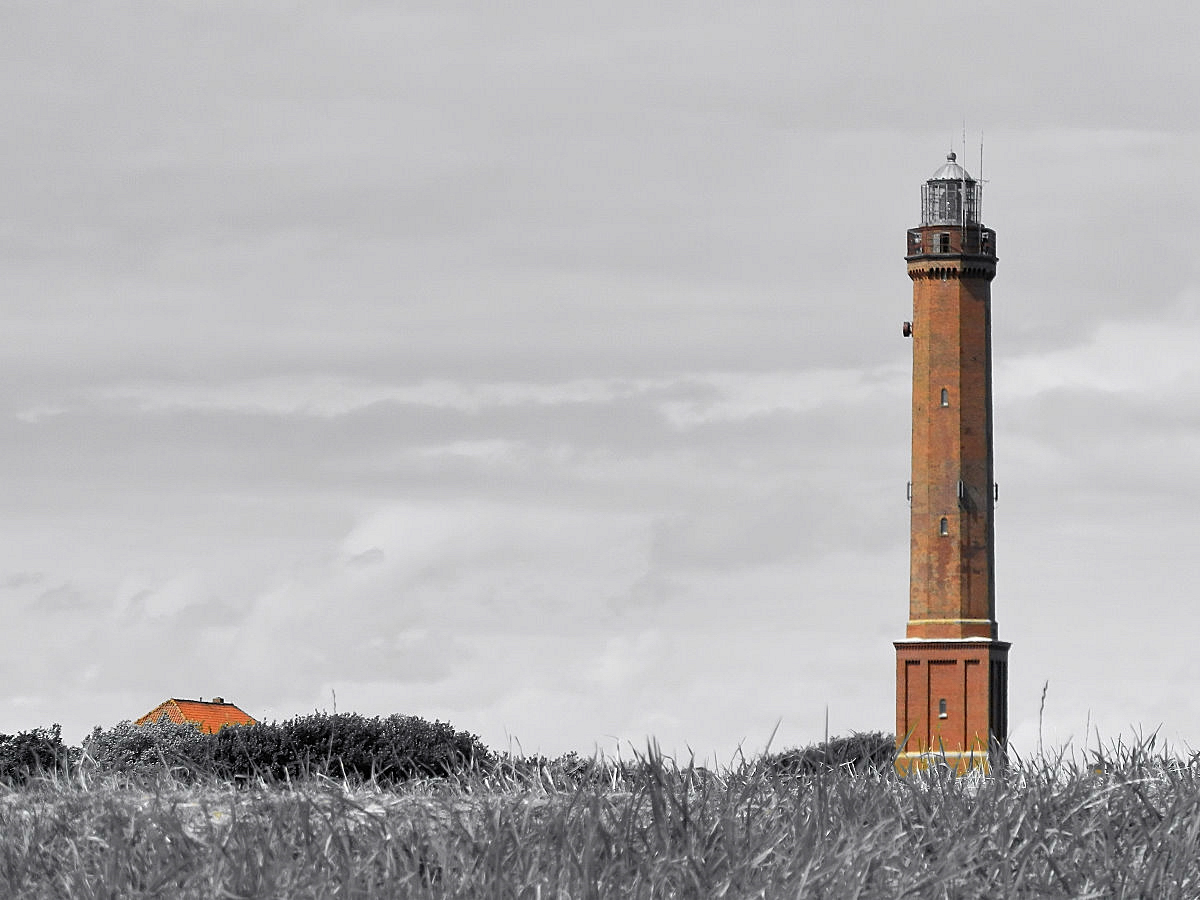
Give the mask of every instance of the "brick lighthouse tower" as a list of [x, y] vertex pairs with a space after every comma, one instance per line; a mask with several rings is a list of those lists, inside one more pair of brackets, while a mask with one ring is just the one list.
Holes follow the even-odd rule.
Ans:
[[1007, 643], [998, 641], [995, 602], [993, 510], [996, 492], [993, 476], [990, 311], [990, 285], [996, 271], [995, 233], [980, 222], [982, 189], [950, 152], [946, 163], [923, 185], [921, 225], [908, 231], [907, 266], [913, 285], [913, 319], [903, 329], [913, 342], [910, 608], [906, 638], [897, 642], [897, 768], [902, 772], [927, 765], [933, 753], [959, 771], [988, 765], [991, 754], [1002, 750], [1007, 731]]

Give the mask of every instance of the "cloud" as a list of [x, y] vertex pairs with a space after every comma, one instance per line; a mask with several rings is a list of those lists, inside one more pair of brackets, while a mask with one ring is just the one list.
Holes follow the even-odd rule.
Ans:
[[222, 411], [266, 415], [298, 415], [328, 418], [347, 414], [382, 403], [430, 407], [472, 413], [488, 407], [541, 406], [607, 403], [654, 389], [654, 383], [624, 379], [581, 379], [555, 383], [473, 382], [430, 379], [398, 384], [355, 378], [303, 374], [225, 383], [166, 382], [113, 385], [97, 390], [98, 400], [123, 405], [144, 413], [178, 410]]
[[[66, 404], [34, 408], [18, 416], [29, 423], [98, 405], [115, 413], [127, 411], [148, 415], [187, 412], [218, 412], [259, 416], [337, 418], [379, 406], [422, 407], [476, 415], [490, 410], [609, 406], [634, 403], [649, 406], [674, 428], [685, 429], [716, 423], [733, 423], [776, 414], [801, 414], [832, 406], [853, 407], [883, 394], [898, 397], [907, 389], [907, 372], [896, 364], [866, 370], [822, 368], [766, 372], [688, 372], [657, 378], [591, 378], [541, 382], [521, 382], [426, 379], [413, 382], [387, 382], [360, 378], [302, 374], [238, 381], [163, 381], [114, 384], [92, 389], [88, 399], [76, 402], [74, 409]], [[501, 455], [510, 447], [501, 441], [465, 441], [452, 444], [437, 452], [469, 456]]]
[[71, 584], [63, 584], [40, 593], [33, 606], [36, 611], [42, 613], [64, 613], [73, 612], [86, 608], [87, 605], [81, 592]]
[[68, 407], [61, 405], [45, 404], [47, 405], [37, 405], [18, 410], [15, 415], [19, 421], [31, 424], [36, 424], [45, 419], [64, 414], [68, 411]]
[[28, 586], [42, 583], [45, 579], [45, 574], [37, 572], [15, 572], [0, 579], [0, 587], [10, 590], [13, 590]]
[[995, 376], [999, 401], [1007, 404], [1017, 404], [1056, 390], [1075, 390], [1114, 395], [1139, 396], [1157, 406], [1161, 396], [1175, 397], [1200, 387], [1200, 363], [1194, 350], [1200, 337], [1200, 294], [1182, 297], [1164, 313], [1151, 318], [1133, 315], [1106, 319], [1096, 323], [1085, 340], [1075, 345], [1016, 357], [1000, 357]]
[[[1001, 609], [1020, 641], [1014, 651], [1014, 722], [1039, 668], [1073, 683], [1063, 702], [1086, 705], [1095, 655], [1133, 603], [1164, 647], [1188, 632], [1187, 560], [1195, 500], [1196, 190], [1192, 47], [1198, 8], [1164, 0], [1081, 19], [1076, 10], [1020, 3], [971, 13], [982, 39], [913, 53], [946, 25], [946, 5], [695, 4], [686, 11], [646, 3], [254, 5], [190, 10], [115, 0], [100, 6], [29, 4], [8, 11], [0, 41], [5, 171], [6, 286], [0, 460], [9, 476], [0, 526], [0, 561], [9, 577], [9, 641], [35, 650], [22, 666], [0, 660], [13, 696], [0, 723], [73, 717], [76, 729], [141, 713], [169, 694], [223, 694], [290, 716], [338, 694], [344, 706], [441, 715], [502, 742], [506, 727], [544, 747], [589, 749], [598, 734], [731, 744], [785, 716], [799, 740], [821, 736], [825, 701], [846, 709], [846, 728], [888, 723], [891, 638], [903, 632], [909, 406], [903, 232], [918, 216], [917, 189], [962, 126], [987, 130], [987, 217], [1000, 234], [1001, 274], [994, 287]], [[1142, 663], [1113, 648], [1102, 658], [1127, 681]], [[1183, 706], [1168, 677], [1158, 695]]]
[[835, 406], [855, 408], [884, 394], [892, 398], [902, 398], [907, 391], [907, 372], [896, 365], [865, 371], [854, 369], [820, 369], [808, 371], [764, 373], [720, 373], [700, 375], [691, 384], [706, 389], [702, 398], [668, 401], [662, 405], [663, 413], [671, 424], [682, 429], [715, 423], [736, 423], [755, 418], [780, 414], [797, 415]]

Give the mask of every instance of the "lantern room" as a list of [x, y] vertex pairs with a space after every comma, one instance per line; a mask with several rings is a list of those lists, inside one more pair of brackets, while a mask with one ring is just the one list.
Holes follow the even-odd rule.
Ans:
[[980, 213], [982, 188], [956, 160], [956, 153], [950, 152], [947, 156], [947, 160], [922, 187], [922, 225], [963, 225], [980, 224]]

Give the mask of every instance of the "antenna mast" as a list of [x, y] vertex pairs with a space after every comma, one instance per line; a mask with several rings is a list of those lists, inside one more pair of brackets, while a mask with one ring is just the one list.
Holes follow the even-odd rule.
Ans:
[[980, 137], [980, 147], [979, 182], [979, 195], [977, 203], [978, 206], [977, 213], [981, 226], [983, 222], [982, 211], [982, 187], [984, 183], [984, 171], [983, 167], [984, 161], [984, 148], [983, 131], [981, 128]]
[[966, 156], [966, 121], [964, 116], [963, 125], [963, 139], [962, 144], [963, 158], [960, 198], [960, 206], [961, 250], [965, 251], [967, 246], [966, 235], [967, 179], [967, 173], [965, 168]]

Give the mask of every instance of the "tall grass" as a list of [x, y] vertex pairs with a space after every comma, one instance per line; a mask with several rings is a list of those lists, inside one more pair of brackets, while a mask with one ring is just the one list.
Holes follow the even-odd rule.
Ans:
[[629, 765], [557, 767], [519, 761], [460, 779], [415, 781], [389, 790], [316, 779], [290, 786], [229, 787], [219, 783], [138, 785], [109, 780], [87, 785], [49, 778], [0, 794], [0, 895], [36, 898], [191, 897], [642, 898], [733, 898], [1200, 897], [1200, 767], [1160, 752], [1149, 742], [1111, 748], [1086, 759], [1061, 755], [1014, 762], [1002, 772], [957, 778], [937, 771], [901, 779], [885, 769], [781, 765], [777, 756], [748, 761], [717, 771], [677, 764], [651, 751]]

